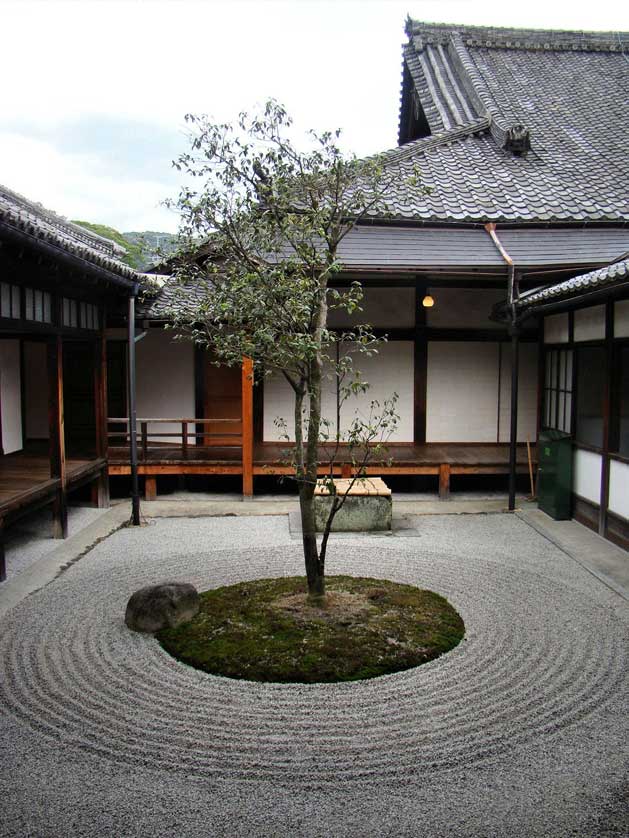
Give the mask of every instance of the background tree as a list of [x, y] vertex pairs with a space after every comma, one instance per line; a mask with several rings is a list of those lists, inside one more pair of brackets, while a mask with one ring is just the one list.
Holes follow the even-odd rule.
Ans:
[[[341, 440], [339, 416], [333, 434], [321, 411], [322, 387], [326, 374], [339, 379], [342, 401], [368, 387], [352, 364], [354, 354], [376, 352], [378, 342], [366, 325], [337, 334], [326, 327], [329, 308], [341, 308], [351, 314], [359, 309], [363, 291], [357, 282], [347, 289], [332, 288], [330, 284], [341, 269], [338, 247], [355, 225], [374, 210], [381, 209], [390, 178], [378, 157], [361, 160], [344, 155], [337, 143], [340, 132], [309, 133], [309, 149], [300, 152], [289, 138], [292, 121], [282, 106], [270, 100], [260, 115], [241, 114], [237, 124], [215, 124], [205, 116], [187, 116], [192, 131], [190, 152], [182, 155], [175, 164], [192, 185], [183, 189], [176, 205], [181, 214], [185, 257], [178, 259], [175, 276], [182, 289], [181, 303], [173, 308], [174, 328], [213, 351], [221, 363], [237, 365], [248, 355], [263, 372], [280, 371], [294, 391], [294, 465], [299, 494], [306, 573], [311, 597], [325, 594], [325, 552], [332, 519], [346, 498], [335, 495], [320, 549], [316, 541], [314, 503], [320, 440], [334, 438], [333, 453], [338, 453]], [[396, 423], [395, 397], [382, 405], [372, 402], [371, 417], [356, 417], [343, 438], [348, 445], [358, 473]], [[328, 462], [328, 484], [333, 492], [332, 464]]]

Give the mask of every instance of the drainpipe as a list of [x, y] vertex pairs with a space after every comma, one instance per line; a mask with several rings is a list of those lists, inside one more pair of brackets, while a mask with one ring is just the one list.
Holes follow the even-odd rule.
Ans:
[[132, 512], [131, 521], [134, 526], [140, 526], [140, 507], [138, 473], [137, 430], [136, 391], [135, 329], [135, 301], [139, 286], [135, 283], [132, 293], [129, 297], [128, 308], [128, 408], [130, 447], [130, 453]]
[[508, 510], [515, 511], [517, 454], [517, 422], [519, 374], [519, 341], [520, 331], [515, 304], [517, 297], [515, 270], [513, 260], [503, 246], [496, 233], [496, 224], [488, 223], [485, 228], [508, 267], [508, 304], [510, 315], [510, 321], [508, 331], [511, 338], [512, 355], [511, 360], [511, 405], [510, 428], [509, 471]]

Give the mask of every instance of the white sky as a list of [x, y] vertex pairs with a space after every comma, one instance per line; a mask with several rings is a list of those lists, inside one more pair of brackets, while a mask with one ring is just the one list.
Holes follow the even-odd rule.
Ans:
[[345, 147], [361, 155], [396, 145], [401, 72], [401, 51], [406, 13], [419, 20], [541, 28], [629, 30], [629, 2], [616, 0], [579, 4], [571, 0], [533, 0], [518, 4], [494, 0], [256, 0], [0, 0], [3, 79], [1, 91], [0, 182], [68, 217], [110, 224], [121, 230], [176, 230], [176, 217], [159, 205], [162, 199], [176, 196], [179, 176], [169, 164], [186, 146], [182, 117], [188, 112], [208, 113], [223, 122], [273, 96], [287, 106], [299, 127], [323, 130], [342, 127]]

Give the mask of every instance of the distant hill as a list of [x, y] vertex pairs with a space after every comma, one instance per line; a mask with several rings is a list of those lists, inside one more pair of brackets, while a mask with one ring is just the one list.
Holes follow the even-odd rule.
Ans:
[[177, 235], [168, 233], [155, 231], [147, 231], [139, 232], [132, 231], [122, 233], [125, 239], [133, 246], [140, 248], [145, 262], [145, 269], [154, 265], [162, 261], [177, 250]]
[[177, 236], [169, 233], [154, 231], [135, 232], [121, 232], [109, 226], [78, 220], [71, 221], [99, 235], [112, 240], [121, 246], [126, 250], [126, 256], [121, 260], [136, 270], [144, 271], [161, 261], [163, 257], [168, 255], [176, 250]]

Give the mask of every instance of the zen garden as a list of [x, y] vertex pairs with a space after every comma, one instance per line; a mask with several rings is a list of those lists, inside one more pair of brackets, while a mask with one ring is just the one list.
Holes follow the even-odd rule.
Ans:
[[[190, 112], [174, 166], [178, 197], [163, 202], [178, 219], [178, 234], [124, 234], [101, 224], [69, 220], [9, 187], [0, 186], [0, 731], [3, 836], [175, 836], [487, 838], [605, 838], [629, 834], [627, 758], [629, 651], [629, 177], [627, 153], [628, 34], [429, 24], [407, 18], [397, 148], [359, 156], [348, 151], [341, 130], [300, 130], [286, 106], [271, 98], [228, 121]], [[188, 58], [210, 60], [208, 8], [197, 4]], [[178, 16], [170, 16], [169, 50], [178, 51]]]

